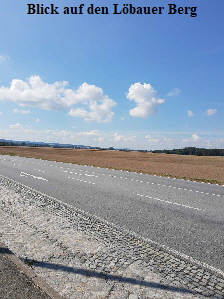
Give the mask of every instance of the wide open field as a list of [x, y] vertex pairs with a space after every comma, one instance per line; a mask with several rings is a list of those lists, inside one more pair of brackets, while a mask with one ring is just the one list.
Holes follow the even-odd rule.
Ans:
[[136, 152], [111, 151], [103, 150], [73, 149], [24, 147], [20, 147], [0, 146], [0, 154], [16, 155], [26, 157], [38, 158], [48, 160], [52, 160], [60, 162], [67, 162], [77, 164], [82, 164], [103, 167], [126, 170], [158, 175], [202, 181], [206, 182], [224, 184], [224, 157], [206, 157], [176, 155], [160, 154]]

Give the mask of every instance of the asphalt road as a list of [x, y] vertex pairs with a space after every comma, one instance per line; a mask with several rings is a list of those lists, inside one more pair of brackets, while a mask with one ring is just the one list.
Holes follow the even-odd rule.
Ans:
[[124, 228], [129, 229], [143, 236], [187, 255], [216, 268], [224, 270], [224, 186], [215, 185], [160, 177], [128, 172], [94, 167], [26, 158], [1, 155], [0, 160], [0, 174], [20, 182], [26, 185], [107, 220]]

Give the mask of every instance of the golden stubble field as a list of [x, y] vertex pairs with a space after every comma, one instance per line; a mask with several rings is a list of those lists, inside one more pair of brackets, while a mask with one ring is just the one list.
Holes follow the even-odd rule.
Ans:
[[50, 148], [22, 147], [0, 146], [0, 154], [14, 155], [24, 157], [29, 157], [68, 163], [89, 165], [140, 172], [150, 174], [195, 180], [214, 183], [224, 184], [224, 157], [216, 157], [206, 156], [202, 157], [198, 156], [193, 156], [173, 155], [136, 152], [111, 151], [107, 150], [72, 149]]

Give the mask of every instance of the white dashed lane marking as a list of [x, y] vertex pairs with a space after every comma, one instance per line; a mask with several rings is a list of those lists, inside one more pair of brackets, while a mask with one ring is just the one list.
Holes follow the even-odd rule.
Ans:
[[[132, 181], [140, 182], [141, 183], [145, 183], [149, 184], [154, 185], [165, 187], [181, 190], [187, 191], [190, 192], [194, 192], [208, 195], [210, 194], [214, 196], [223, 197], [224, 197], [224, 195], [216, 194], [212, 194], [207, 192], [196, 190], [193, 191], [192, 189], [183, 188], [174, 186], [168, 185], [157, 183], [135, 179], [132, 178], [130, 179], [126, 177], [119, 176], [118, 178], [128, 180], [128, 179]], [[109, 174], [108, 176], [116, 178], [116, 176], [112, 175]], [[107, 174], [103, 174], [101, 175], [105, 175]], [[182, 180], [184, 181], [183, 178]], [[186, 180], [189, 181], [191, 180]], [[192, 181], [195, 182], [197, 181]]]
[[196, 210], [201, 211], [206, 211], [204, 210], [199, 208], [186, 205], [174, 202], [173, 202], [166, 200], [161, 199], [154, 197], [149, 196], [137, 193], [138, 196], [154, 200], [162, 202], [169, 204], [177, 205], [182, 207]]
[[37, 169], [33, 169], [36, 171], [43, 172], [41, 173], [46, 173], [46, 171]]
[[[113, 178], [119, 178], [127, 180], [136, 181], [136, 182], [145, 183], [158, 186], [167, 187], [175, 189], [198, 193], [220, 197], [224, 197], [224, 195], [217, 194], [213, 193], [205, 192], [197, 190], [188, 189], [169, 185], [169, 186], [163, 184], [150, 182], [148, 181], [144, 181], [136, 179], [130, 178], [119, 176], [108, 174], [103, 173], [103, 174], [100, 175], [107, 176], [107, 175]], [[57, 168], [66, 169], [68, 169], [63, 171], [63, 172], [67, 173], [68, 171], [66, 170], [75, 170], [77, 169], [72, 169], [68, 167], [66, 167], [50, 164], [44, 164], [39, 162], [33, 161], [31, 162], [27, 160], [25, 160], [26, 162], [35, 164], [39, 164], [45, 166], [49, 166]], [[189, 182], [199, 183], [197, 181], [185, 180]], [[7, 161], [10, 159], [2, 158], [1, 161]], [[9, 160], [12, 162], [16, 161], [18, 159], [11, 159], [13, 160]], [[163, 178], [165, 177], [154, 175], [152, 176], [157, 177], [159, 177]], [[215, 185], [224, 187], [224, 185], [215, 184]], [[127, 171], [119, 170], [127, 173], [131, 173], [128, 171]], [[80, 169], [78, 171], [83, 171], [85, 170]], [[203, 182], [202, 182], [200, 183], [205, 185], [205, 183]], [[176, 180], [176, 178], [171, 178], [174, 180]], [[16, 165], [19, 166], [21, 166], [21, 164]], [[40, 171], [41, 173], [41, 169], [36, 171]], [[141, 175], [144, 173], [138, 173]], [[183, 181], [185, 181], [184, 179], [180, 179]], [[100, 169], [100, 167], [96, 167], [99, 169]], [[211, 185], [212, 184], [208, 183], [207, 184]], [[114, 170], [116, 169], [112, 169], [110, 170]], [[89, 171], [84, 171], [87, 172], [88, 173]], [[97, 176], [95, 175], [95, 177], [99, 177]], [[16, 166], [15, 162], [14, 165]], [[83, 165], [86, 166], [88, 165]], [[171, 177], [166, 177], [169, 178]]]
[[29, 176], [35, 179], [46, 181], [48, 181], [48, 180], [42, 177], [35, 176], [31, 174], [24, 172], [21, 171], [20, 174], [20, 176], [28, 177]]
[[[68, 177], [68, 179], [76, 180], [77, 181], [86, 183], [90, 184], [95, 185], [96, 183], [88, 181], [73, 177]], [[80, 175], [81, 175], [81, 174], [80, 173]]]

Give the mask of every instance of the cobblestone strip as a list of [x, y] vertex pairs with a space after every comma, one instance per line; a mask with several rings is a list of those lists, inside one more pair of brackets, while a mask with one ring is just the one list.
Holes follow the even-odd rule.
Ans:
[[158, 298], [199, 298], [200, 296], [210, 298], [224, 298], [224, 277], [222, 272], [199, 263], [184, 256], [179, 256], [156, 243], [118, 227], [86, 212], [63, 203], [58, 200], [34, 190], [10, 179], [0, 176], [0, 187], [2, 212], [1, 217], [2, 237], [4, 242], [19, 256], [35, 268], [33, 269], [62, 295], [66, 298]]

